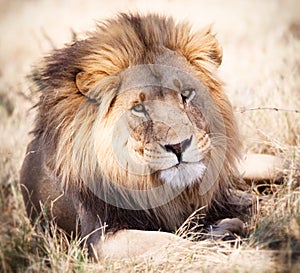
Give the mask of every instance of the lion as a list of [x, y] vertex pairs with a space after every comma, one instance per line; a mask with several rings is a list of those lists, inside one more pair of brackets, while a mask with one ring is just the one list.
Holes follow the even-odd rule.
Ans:
[[[96, 30], [88, 34], [87, 38], [73, 42], [47, 56], [39, 67], [35, 69], [32, 78], [40, 95], [32, 140], [28, 147], [21, 171], [20, 179], [27, 212], [33, 221], [40, 215], [42, 205], [51, 209], [50, 217], [56, 221], [57, 225], [69, 234], [79, 231], [95, 257], [129, 257], [134, 254], [142, 253], [171, 241], [181, 240], [172, 233], [181, 226], [191, 214], [198, 210], [205, 214], [202, 225], [214, 227], [217, 232], [222, 230], [240, 235], [244, 232], [243, 222], [235, 218], [238, 208], [233, 202], [232, 193], [238, 186], [234, 179], [237, 175], [236, 163], [240, 156], [241, 143], [232, 107], [223, 90], [223, 84], [216, 72], [222, 61], [222, 50], [209, 27], [193, 32], [188, 22], [176, 23], [173, 18], [158, 15], [120, 14], [114, 18], [98, 24]], [[225, 218], [218, 225], [211, 225]]]

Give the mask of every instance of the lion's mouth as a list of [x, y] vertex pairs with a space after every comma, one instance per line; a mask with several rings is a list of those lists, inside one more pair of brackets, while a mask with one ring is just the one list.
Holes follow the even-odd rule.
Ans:
[[193, 163], [185, 163], [181, 162], [169, 168], [162, 170], [159, 171], [159, 177], [163, 182], [172, 186], [173, 187], [180, 188], [188, 186], [193, 184], [201, 180], [204, 175], [206, 169], [205, 165], [201, 162]]

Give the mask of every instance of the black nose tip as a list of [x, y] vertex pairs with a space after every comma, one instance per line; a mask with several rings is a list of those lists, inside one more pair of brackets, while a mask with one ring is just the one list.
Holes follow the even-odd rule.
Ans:
[[175, 144], [171, 144], [165, 145], [165, 147], [166, 151], [174, 153], [177, 157], [179, 162], [181, 162], [182, 153], [190, 146], [192, 139], [192, 137], [189, 137], [191, 138], [185, 140], [180, 143]]

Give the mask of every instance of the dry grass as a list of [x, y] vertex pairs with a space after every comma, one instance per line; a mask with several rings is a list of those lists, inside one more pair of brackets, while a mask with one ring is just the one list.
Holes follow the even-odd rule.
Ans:
[[[19, 0], [11, 1], [0, 0], [0, 28], [1, 32], [0, 49], [0, 140], [1, 144], [0, 179], [0, 272], [7, 272], [197, 272], [300, 272], [300, 175], [296, 165], [300, 160], [300, 114], [290, 110], [300, 110], [300, 22], [298, 11], [299, 4], [297, 0], [257, 1], [176, 1], [69, 1], [23, 1]], [[213, 23], [224, 52], [224, 58], [220, 73], [227, 85], [228, 95], [235, 106], [244, 142], [244, 151], [259, 152], [279, 155], [291, 160], [291, 166], [284, 171], [285, 176], [282, 184], [271, 184], [261, 196], [263, 200], [258, 206], [258, 212], [254, 214], [249, 224], [253, 229], [248, 238], [241, 242], [236, 241], [234, 247], [227, 243], [205, 241], [187, 250], [165, 250], [164, 258], [154, 260], [106, 261], [100, 264], [96, 264], [89, 260], [85, 250], [80, 248], [78, 239], [69, 241], [57, 229], [52, 222], [42, 228], [38, 223], [34, 228], [30, 225], [26, 217], [18, 183], [18, 173], [29, 137], [27, 134], [31, 127], [32, 117], [28, 112], [35, 100], [25, 76], [30, 70], [30, 66], [54, 46], [59, 47], [72, 39], [72, 29], [81, 36], [83, 31], [93, 28], [94, 19], [99, 19], [113, 15], [117, 11], [129, 10], [156, 11], [173, 15], [179, 19], [188, 19], [197, 27]], [[284, 110], [260, 110], [240, 111], [256, 107], [279, 108]]]

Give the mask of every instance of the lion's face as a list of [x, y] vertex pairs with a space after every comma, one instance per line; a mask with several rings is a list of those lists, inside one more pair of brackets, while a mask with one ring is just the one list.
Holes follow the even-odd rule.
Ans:
[[[177, 68], [157, 65], [152, 65], [150, 69], [146, 66], [137, 67], [126, 73], [126, 82], [122, 83], [117, 96], [111, 102], [106, 113], [99, 118], [95, 131], [95, 145], [100, 165], [109, 177], [116, 181], [115, 177], [126, 177], [127, 181], [118, 181], [122, 184], [137, 185], [141, 187], [141, 181], [147, 177], [152, 177], [152, 186], [166, 183], [174, 187], [183, 188], [201, 180], [210, 162], [210, 152], [212, 145], [210, 130], [214, 125], [215, 113], [211, 119], [207, 110], [212, 114], [216, 106], [212, 104], [209, 95], [200, 83], [187, 73]], [[129, 80], [130, 76], [134, 77], [135, 73], [143, 74], [139, 79]]]
[[[150, 87], [150, 88], [139, 89], [130, 91], [130, 100], [122, 104], [122, 109], [125, 115], [122, 119], [126, 125], [125, 129], [125, 133], [128, 137], [123, 138], [124, 131], [121, 131], [120, 141], [124, 149], [128, 149], [128, 155], [124, 155], [123, 150], [119, 149], [115, 152], [121, 165], [126, 167], [128, 172], [139, 174], [153, 173], [158, 172], [161, 179], [175, 186], [179, 186], [183, 183], [188, 185], [197, 179], [201, 178], [205, 169], [204, 160], [210, 148], [210, 142], [208, 134], [205, 130], [205, 120], [203, 119], [196, 121], [195, 116], [197, 109], [193, 107], [192, 100], [195, 95], [195, 90], [191, 88], [180, 91], [167, 89]], [[124, 97], [128, 95], [127, 92], [120, 96], [121, 101], [126, 101]]]

